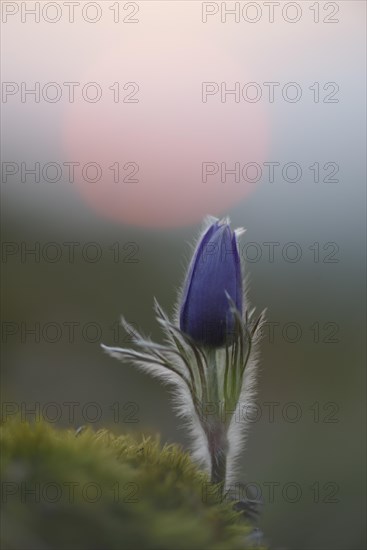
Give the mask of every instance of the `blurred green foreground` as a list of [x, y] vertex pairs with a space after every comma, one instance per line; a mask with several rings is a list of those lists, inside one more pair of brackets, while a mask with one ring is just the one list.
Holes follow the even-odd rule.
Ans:
[[249, 537], [252, 528], [232, 508], [231, 504], [218, 502], [206, 475], [198, 469], [178, 446], [169, 445], [161, 448], [157, 440], [114, 435], [106, 430], [95, 432], [89, 429], [78, 433], [71, 431], [58, 431], [45, 424], [31, 424], [19, 422], [8, 422], [1, 427], [1, 489], [2, 493], [1, 532], [1, 546], [2, 550], [45, 549], [101, 550], [116, 549], [156, 549], [162, 550], [237, 549], [252, 548]]

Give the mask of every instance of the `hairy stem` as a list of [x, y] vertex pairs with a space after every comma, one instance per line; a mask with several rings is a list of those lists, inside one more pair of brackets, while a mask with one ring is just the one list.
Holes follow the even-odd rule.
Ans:
[[220, 496], [222, 497], [225, 486], [226, 477], [228, 445], [227, 436], [227, 427], [222, 412], [222, 404], [219, 399], [222, 393], [219, 388], [219, 384], [215, 350], [207, 350], [209, 377], [208, 391], [212, 406], [213, 413], [206, 422], [205, 429], [208, 442], [208, 446], [211, 462], [211, 482], [219, 485]]
[[211, 482], [215, 484], [220, 484], [219, 490], [220, 492], [220, 496], [222, 496], [224, 491], [226, 478], [228, 442], [227, 441], [227, 435], [225, 430], [220, 429], [219, 433], [212, 433], [209, 438], [209, 448], [211, 460]]

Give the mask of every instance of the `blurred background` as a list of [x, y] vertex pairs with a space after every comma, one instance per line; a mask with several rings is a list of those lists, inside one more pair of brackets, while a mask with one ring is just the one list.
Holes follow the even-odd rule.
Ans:
[[[61, 427], [109, 427], [115, 432], [160, 433], [163, 442], [178, 442], [188, 448], [187, 434], [173, 413], [168, 393], [159, 383], [101, 353], [100, 344], [128, 346], [131, 338], [118, 328], [120, 314], [158, 341], [162, 339], [152, 310], [153, 296], [172, 314], [193, 243], [205, 215], [230, 216], [233, 227], [246, 227], [240, 248], [250, 280], [249, 300], [259, 311], [268, 307], [268, 324], [263, 341], [256, 416], [241, 462], [239, 481], [255, 484], [265, 503], [260, 527], [274, 548], [356, 550], [365, 546], [365, 373], [364, 369], [365, 123], [365, 2], [338, 2], [252, 3], [180, 2], [79, 2], [73, 15], [64, 3], [13, 2], [2, 3], [2, 281], [2, 384], [3, 418], [19, 411], [28, 419], [42, 418]], [[240, 10], [231, 15], [224, 8]]]

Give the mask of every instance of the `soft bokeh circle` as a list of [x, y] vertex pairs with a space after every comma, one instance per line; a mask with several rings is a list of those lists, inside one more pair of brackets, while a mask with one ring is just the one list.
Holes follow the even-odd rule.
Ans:
[[[86, 181], [93, 178], [95, 171], [89, 169], [87, 180], [80, 169], [76, 170], [76, 187], [88, 205], [101, 215], [120, 222], [145, 227], [168, 227], [188, 225], [199, 221], [208, 213], [220, 216], [249, 194], [259, 183], [244, 180], [242, 173], [239, 183], [229, 174], [225, 182], [221, 181], [220, 167], [225, 161], [227, 169], [233, 169], [236, 162], [241, 162], [241, 169], [247, 162], [263, 162], [268, 134], [264, 104], [245, 102], [242, 97], [238, 104], [230, 94], [223, 103], [219, 92], [202, 102], [202, 82], [225, 82], [229, 90], [236, 81], [251, 82], [253, 76], [247, 63], [236, 62], [235, 56], [219, 49], [211, 43], [203, 44], [195, 38], [191, 40], [174, 32], [167, 31], [161, 39], [148, 45], [149, 38], [137, 49], [135, 40], [112, 39], [101, 54], [86, 70], [81, 79], [81, 86], [77, 91], [75, 102], [68, 105], [65, 132], [68, 156], [83, 164], [97, 162], [102, 168], [102, 178], [96, 182]], [[86, 82], [98, 82], [103, 92], [101, 100], [92, 104], [81, 99], [81, 88]], [[220, 172], [202, 181], [202, 162], [217, 163]], [[123, 102], [134, 90], [133, 86], [123, 88], [127, 82], [137, 82], [140, 91], [130, 99], [139, 99], [138, 103]], [[123, 181], [124, 177], [134, 172], [134, 165], [126, 163], [136, 163], [140, 170], [131, 178], [139, 181]], [[120, 84], [120, 102], [114, 102], [116, 87], [110, 89], [116, 81]], [[115, 182], [116, 174], [110, 167], [117, 162], [120, 170], [120, 182]], [[249, 179], [254, 179], [254, 172], [249, 169]]]

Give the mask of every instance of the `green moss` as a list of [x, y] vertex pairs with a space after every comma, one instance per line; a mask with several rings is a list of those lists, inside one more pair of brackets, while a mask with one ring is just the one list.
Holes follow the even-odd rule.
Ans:
[[[175, 445], [160, 446], [159, 441], [151, 438], [138, 440], [130, 435], [116, 436], [105, 430], [94, 432], [89, 428], [76, 437], [74, 431], [59, 431], [45, 424], [31, 424], [19, 422], [8, 422], [1, 427], [2, 526], [1, 548], [5, 550], [42, 549], [102, 550], [113, 549], [155, 549], [159, 550], [240, 549], [249, 548], [245, 541], [251, 529], [228, 503], [220, 503], [214, 497], [206, 475], [191, 462], [190, 457]], [[208, 498], [202, 498], [208, 492]]]

